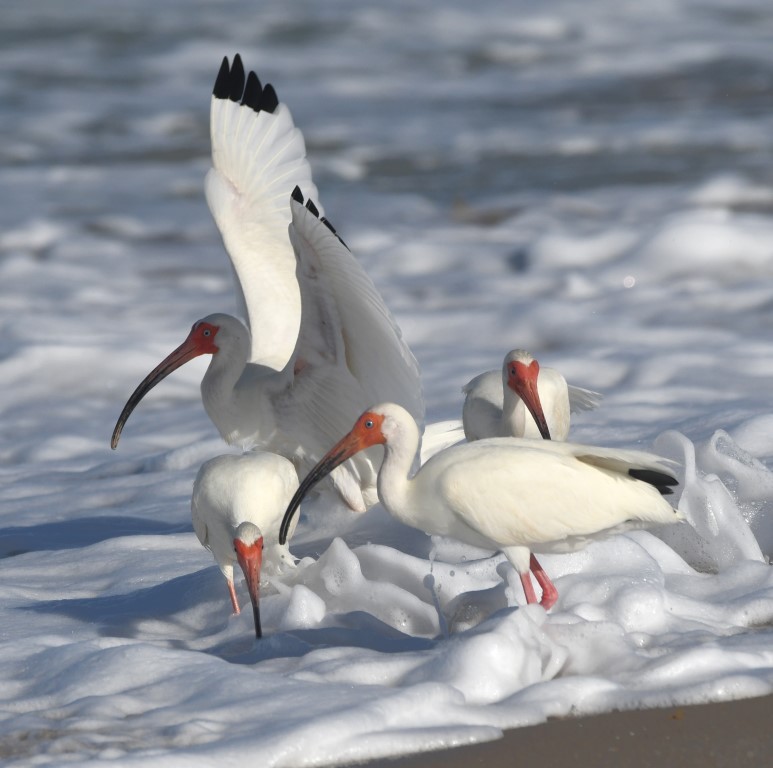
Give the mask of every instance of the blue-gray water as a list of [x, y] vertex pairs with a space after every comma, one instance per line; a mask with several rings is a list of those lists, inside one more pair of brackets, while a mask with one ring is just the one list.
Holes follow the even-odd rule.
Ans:
[[94, 201], [75, 190], [63, 200], [32, 178], [59, 166], [106, 169], [122, 175], [149, 166], [192, 182], [205, 163], [208, 150], [208, 95], [220, 57], [240, 51], [248, 65], [274, 84], [304, 131], [322, 188], [333, 203], [340, 194], [355, 198], [361, 191], [418, 195], [439, 206], [608, 188], [687, 184], [727, 170], [768, 181], [771, 169], [773, 65], [773, 8], [763, 2], [660, 2], [643, 5], [614, 3], [448, 2], [420, 7], [406, 1], [373, 8], [358, 2], [150, 2], [66, 4], [34, 1], [3, 3], [0, 43], [0, 163], [23, 188], [17, 202], [8, 182], [0, 222], [6, 225], [39, 208], [61, 205], [62, 216], [90, 203], [115, 209], [154, 210], [165, 191], [152, 184], [142, 194], [99, 191]]

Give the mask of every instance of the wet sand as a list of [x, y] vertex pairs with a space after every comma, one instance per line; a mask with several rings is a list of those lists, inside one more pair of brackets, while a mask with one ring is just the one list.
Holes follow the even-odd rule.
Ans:
[[707, 768], [773, 767], [773, 695], [714, 704], [618, 712], [589, 717], [552, 721], [539, 725], [506, 731], [501, 740], [367, 763], [368, 768], [468, 768], [479, 766], [494, 768], [527, 765], [551, 768]]

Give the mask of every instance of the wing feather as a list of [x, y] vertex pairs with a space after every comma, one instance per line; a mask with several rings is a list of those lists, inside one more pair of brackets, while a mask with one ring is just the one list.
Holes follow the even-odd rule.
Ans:
[[632, 470], [648, 470], [653, 472], [666, 474], [673, 477], [672, 468], [679, 465], [675, 461], [644, 451], [633, 449], [611, 448], [567, 442], [522, 438], [492, 438], [471, 443], [469, 448], [485, 452], [488, 446], [520, 444], [526, 446], [531, 450], [544, 452], [559, 456], [573, 457], [583, 463], [622, 474], [628, 474]]
[[209, 533], [205, 517], [200, 511], [198, 499], [199, 495], [199, 477], [197, 476], [193, 491], [191, 507], [191, 514], [194, 531], [200, 543], [205, 547], [209, 548]]
[[287, 227], [291, 219], [289, 195], [297, 185], [306, 195], [317, 196], [305, 150], [305, 142], [286, 105], [278, 102], [270, 85], [262, 86], [253, 73], [248, 74], [246, 87], [241, 61], [237, 54], [229, 70], [225, 60], [212, 97], [210, 122], [213, 166], [205, 179], [206, 198], [229, 255], [235, 279], [238, 311], [248, 323], [252, 336], [251, 360], [281, 370], [289, 359], [296, 342], [300, 320], [300, 298], [295, 272], [295, 257], [287, 236]]
[[313, 259], [317, 263], [338, 319], [342, 346], [336, 353], [345, 355], [345, 366], [361, 386], [364, 398], [363, 410], [381, 402], [395, 402], [406, 408], [421, 426], [424, 418], [424, 407], [418, 363], [404, 340], [400, 329], [369, 276], [327, 222], [320, 219], [295, 199], [292, 204], [293, 220], [290, 233], [294, 246], [304, 254], [302, 260]]
[[[366, 408], [385, 400], [400, 401], [423, 417], [423, 410], [417, 365], [375, 288], [328, 222], [318, 217], [316, 207], [309, 201], [304, 206], [302, 194], [298, 191], [293, 194], [292, 215], [289, 236], [297, 258], [297, 277], [301, 292], [302, 318], [296, 346], [285, 374], [290, 385], [273, 399], [282, 433], [302, 436], [303, 447], [296, 450], [296, 461], [307, 470], [351, 428], [356, 419]], [[332, 480], [352, 508], [363, 510], [375, 501], [376, 476], [383, 449], [377, 446], [352, 458], [333, 473]], [[391, 371], [396, 358], [380, 354], [377, 346], [364, 363], [358, 341], [360, 336], [375, 344], [390, 343], [399, 350], [398, 366], [406, 370]], [[373, 366], [375, 370], [362, 380], [354, 361]], [[343, 269], [349, 269], [348, 296], [342, 296]], [[374, 378], [380, 382], [380, 389], [371, 385]], [[331, 266], [340, 273], [331, 278]]]
[[[663, 477], [670, 477], [669, 461], [645, 452], [600, 448], [541, 440], [523, 440], [493, 439], [465, 445], [464, 461], [451, 461], [439, 476], [442, 492], [456, 525], [467, 526], [491, 541], [506, 546], [552, 543], [589, 536], [636, 522], [663, 523], [675, 521], [679, 517], [668, 503], [661, 499], [656, 488], [647, 488], [629, 472], [636, 468], [645, 468]], [[551, 453], [552, 459], [546, 463], [543, 453]], [[486, 450], [494, 445], [500, 445], [499, 451]]]
[[601, 393], [570, 385], [568, 385], [570, 412], [575, 413], [588, 410], [594, 410], [599, 404], [603, 397]]

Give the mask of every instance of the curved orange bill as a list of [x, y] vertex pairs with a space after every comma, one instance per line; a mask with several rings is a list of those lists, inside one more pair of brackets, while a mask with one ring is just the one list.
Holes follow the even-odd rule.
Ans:
[[279, 535], [279, 544], [285, 544], [292, 519], [302, 500], [312, 487], [345, 461], [371, 444], [364, 441], [362, 436], [357, 432], [356, 427], [331, 448], [319, 462], [313, 467], [299, 486], [288, 506], [281, 523]]
[[147, 393], [171, 373], [193, 358], [206, 353], [191, 335], [147, 375], [134, 391], [126, 403], [116, 423], [111, 440], [111, 448], [116, 449], [124, 425], [135, 408]]
[[259, 601], [260, 574], [262, 562], [263, 544], [263, 537], [259, 537], [253, 544], [247, 545], [237, 538], [233, 542], [239, 564], [245, 577], [253, 609], [256, 638], [262, 638], [262, 631], [260, 618]]
[[538, 392], [536, 376], [514, 376], [511, 374], [508, 378], [508, 385], [522, 400], [532, 416], [543, 439], [550, 440], [551, 437]]

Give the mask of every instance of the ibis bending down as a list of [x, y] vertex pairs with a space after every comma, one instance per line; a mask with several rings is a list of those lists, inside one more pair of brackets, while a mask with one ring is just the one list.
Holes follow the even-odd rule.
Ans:
[[311, 487], [341, 462], [372, 445], [383, 444], [386, 452], [378, 475], [378, 495], [385, 508], [401, 522], [431, 534], [452, 537], [475, 546], [501, 550], [518, 572], [528, 603], [537, 602], [529, 571], [531, 567], [542, 589], [542, 604], [547, 610], [557, 601], [557, 589], [531, 553], [569, 552], [582, 547], [595, 538], [629, 529], [677, 522], [682, 517], [663, 497], [677, 481], [667, 469], [666, 460], [645, 452], [601, 448], [563, 442], [512, 438], [495, 438], [455, 445], [434, 455], [410, 478], [409, 473], [419, 442], [419, 430], [412, 416], [401, 406], [389, 403], [372, 408], [361, 415], [349, 433], [333, 446], [299, 486], [284, 515], [278, 540], [285, 543], [298, 505]]
[[263, 562], [278, 571], [283, 562], [292, 562], [287, 547], [278, 543], [279, 527], [283, 512], [298, 486], [298, 478], [293, 464], [283, 457], [267, 452], [250, 452], [240, 455], [222, 455], [205, 462], [200, 469], [194, 483], [191, 505], [193, 526], [200, 543], [211, 551], [226, 580], [234, 614], [240, 614], [233, 578], [234, 566], [237, 562], [244, 575], [253, 608], [256, 638], [262, 636], [259, 607], [259, 588]]
[[[200, 386], [205, 409], [226, 442], [246, 448], [256, 446], [291, 458], [301, 470], [307, 469], [370, 403], [387, 399], [400, 402], [421, 422], [424, 412], [418, 365], [372, 281], [309, 197], [316, 195], [301, 133], [269, 84], [263, 87], [253, 72], [246, 77], [238, 54], [231, 66], [224, 60], [214, 88], [211, 110], [212, 167], [206, 178], [206, 198], [228, 253], [236, 280], [238, 306], [248, 325], [229, 315], [215, 313], [195, 322], [186, 340], [148, 375], [129, 398], [114, 428], [111, 445], [116, 448], [126, 420], [145, 394], [170, 373], [197, 355], [212, 354], [212, 359]], [[375, 502], [377, 452], [349, 463], [330, 479], [350, 508], [361, 511]]]
[[477, 376], [464, 386], [463, 425], [467, 441], [506, 436], [567, 440], [570, 424], [570, 413], [595, 408], [602, 397], [599, 393], [569, 385], [556, 369], [543, 367], [526, 350], [516, 349], [506, 354], [501, 371], [488, 371]]

